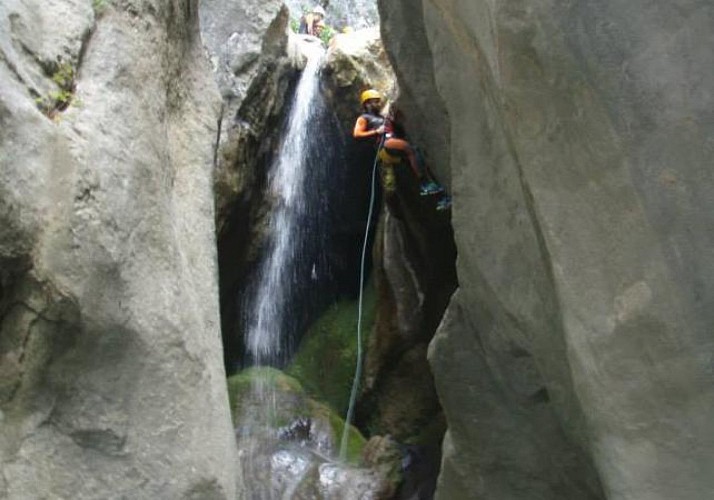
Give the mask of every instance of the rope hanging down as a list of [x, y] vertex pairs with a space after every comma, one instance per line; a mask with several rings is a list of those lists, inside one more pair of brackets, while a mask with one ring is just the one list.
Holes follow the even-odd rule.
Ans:
[[386, 136], [382, 135], [378, 146], [373, 165], [371, 179], [371, 191], [368, 214], [363, 243], [360, 268], [357, 333], [357, 359], [355, 373], [352, 386], [349, 403], [342, 436], [339, 455], [340, 461], [345, 462], [346, 460], [350, 426], [352, 421], [357, 394], [362, 371], [362, 338], [361, 331], [365, 266], [366, 254], [370, 227], [373, 215], [376, 190], [376, 174], [378, 162], [378, 152], [382, 147]]

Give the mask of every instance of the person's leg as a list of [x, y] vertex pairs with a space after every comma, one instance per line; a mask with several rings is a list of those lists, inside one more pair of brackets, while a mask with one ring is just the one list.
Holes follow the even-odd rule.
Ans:
[[391, 154], [401, 154], [406, 157], [415, 176], [421, 181], [423, 176], [413, 149], [409, 143], [403, 139], [393, 138], [387, 138], [384, 143], [384, 148]]

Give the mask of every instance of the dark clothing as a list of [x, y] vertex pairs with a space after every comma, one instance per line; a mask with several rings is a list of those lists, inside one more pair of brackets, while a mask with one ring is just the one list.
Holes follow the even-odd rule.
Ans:
[[376, 147], [381, 140], [381, 134], [376, 131], [384, 125], [385, 119], [380, 115], [366, 112], [358, 117], [353, 132], [353, 138], [360, 140], [364, 140], [368, 139], [373, 140]]
[[385, 118], [380, 115], [377, 115], [369, 113], [364, 113], [360, 116], [367, 121], [367, 130], [376, 130], [385, 123]]

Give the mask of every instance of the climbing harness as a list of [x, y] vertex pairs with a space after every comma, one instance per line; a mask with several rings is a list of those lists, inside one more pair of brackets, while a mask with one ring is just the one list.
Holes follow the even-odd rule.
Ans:
[[376, 172], [380, 157], [379, 152], [382, 148], [385, 138], [383, 134], [378, 147], [378, 152], [375, 156], [371, 178], [371, 190], [368, 214], [366, 225], [361, 257], [359, 289], [357, 332], [357, 359], [355, 373], [351, 390], [349, 403], [341, 441], [339, 457], [340, 461], [345, 462], [346, 458], [349, 435], [349, 430], [352, 420], [354, 412], [354, 407], [362, 371], [362, 338], [361, 331], [365, 266], [368, 238], [374, 210], [374, 206], [376, 191]]
[[393, 193], [396, 189], [396, 178], [394, 169], [397, 164], [401, 163], [401, 158], [397, 156], [391, 155], [383, 147], [378, 150], [377, 156], [381, 164], [380, 172], [384, 191], [387, 193]]

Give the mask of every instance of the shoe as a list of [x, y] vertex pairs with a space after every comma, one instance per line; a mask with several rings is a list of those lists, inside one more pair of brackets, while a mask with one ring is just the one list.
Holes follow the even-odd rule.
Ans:
[[420, 186], [420, 196], [426, 196], [440, 193], [444, 191], [443, 187], [431, 181], [425, 183]]
[[444, 196], [444, 197], [440, 199], [437, 203], [436, 208], [437, 211], [441, 211], [449, 209], [451, 206], [451, 198], [448, 196]]

